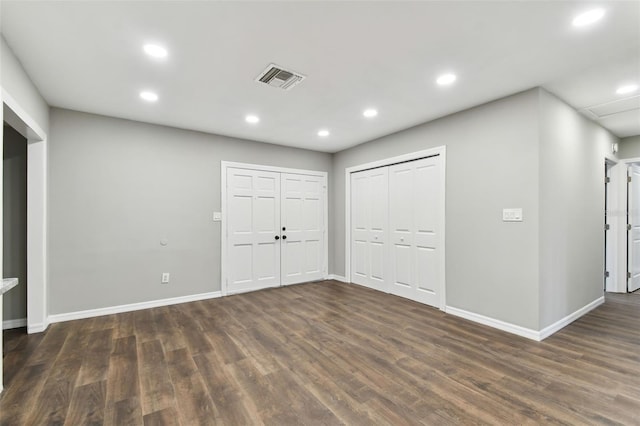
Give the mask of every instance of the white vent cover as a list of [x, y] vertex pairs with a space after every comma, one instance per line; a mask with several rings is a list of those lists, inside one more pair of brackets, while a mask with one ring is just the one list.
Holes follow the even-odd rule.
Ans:
[[284, 68], [274, 64], [270, 64], [255, 80], [255, 81], [266, 84], [270, 86], [285, 90], [289, 90], [306, 78], [304, 75], [293, 71], [284, 69]]
[[602, 118], [617, 114], [640, 109], [640, 95], [636, 95], [630, 97], [587, 107], [582, 110], [587, 112], [594, 118]]

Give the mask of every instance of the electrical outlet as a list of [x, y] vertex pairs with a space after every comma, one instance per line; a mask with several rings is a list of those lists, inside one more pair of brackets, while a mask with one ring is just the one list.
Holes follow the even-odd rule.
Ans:
[[169, 283], [170, 279], [170, 274], [168, 273], [162, 273], [162, 278], [161, 283], [165, 284]]

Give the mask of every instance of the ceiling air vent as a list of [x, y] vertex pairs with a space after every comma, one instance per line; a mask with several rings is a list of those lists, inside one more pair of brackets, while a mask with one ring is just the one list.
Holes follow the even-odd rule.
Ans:
[[286, 70], [279, 66], [274, 64], [270, 64], [256, 79], [255, 81], [263, 83], [273, 87], [279, 88], [285, 90], [289, 90], [306, 78], [307, 77], [303, 75], [290, 70]]
[[594, 118], [602, 118], [617, 114], [640, 109], [640, 95], [636, 95], [630, 97], [587, 107], [582, 110], [585, 111]]

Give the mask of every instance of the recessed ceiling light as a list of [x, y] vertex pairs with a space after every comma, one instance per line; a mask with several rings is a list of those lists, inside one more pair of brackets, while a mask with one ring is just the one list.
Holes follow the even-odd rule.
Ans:
[[639, 87], [637, 84], [628, 84], [630, 85], [625, 85], [620, 87], [616, 90], [616, 94], [622, 94], [620, 95], [632, 93], [637, 91]]
[[245, 121], [249, 123], [254, 124], [258, 123], [260, 120], [260, 118], [258, 116], [254, 115], [248, 115], [245, 117]]
[[597, 8], [584, 12], [577, 16], [573, 19], [572, 24], [575, 27], [581, 27], [589, 25], [596, 22], [602, 18], [605, 14], [605, 10], [601, 8]]
[[317, 134], [321, 137], [326, 137], [330, 135], [330, 132], [328, 130], [324, 129], [323, 130], [319, 130]]
[[147, 44], [143, 46], [143, 48], [146, 54], [155, 58], [165, 58], [168, 54], [168, 53], [167, 49], [159, 45], [153, 44]]
[[437, 78], [436, 82], [440, 85], [447, 85], [451, 84], [456, 81], [456, 75], [451, 73], [447, 73], [442, 75]]
[[363, 112], [363, 116], [369, 118], [371, 118], [377, 116], [378, 112], [376, 109], [367, 109]]
[[140, 97], [144, 100], [151, 102], [154, 102], [158, 100], [158, 96], [156, 93], [148, 91], [142, 91], [144, 92], [140, 92]]

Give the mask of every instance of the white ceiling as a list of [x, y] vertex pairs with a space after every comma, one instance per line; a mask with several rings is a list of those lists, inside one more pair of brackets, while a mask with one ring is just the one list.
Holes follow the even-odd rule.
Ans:
[[[533, 1], [529, 2], [444, 1], [440, 2], [331, 2], [93, 1], [1, 1], [1, 32], [49, 104], [64, 108], [304, 148], [333, 152], [451, 113], [536, 86], [545, 87], [579, 109], [616, 100], [615, 87], [626, 81], [640, 82], [640, 2]], [[308, 78], [288, 92], [255, 83], [254, 78], [271, 62], [305, 74]], [[604, 120], [600, 122], [619, 136], [640, 135], [640, 109]], [[605, 18], [590, 27], [575, 28], [570, 25], [574, 16], [597, 5], [606, 8]], [[142, 53], [143, 43], [160, 42], [170, 50], [165, 61], [153, 60]], [[435, 85], [435, 78], [447, 70], [459, 76], [455, 84], [446, 88]], [[138, 93], [146, 88], [157, 91], [161, 100], [152, 104], [139, 100]], [[374, 119], [364, 119], [361, 112], [368, 107], [376, 107], [380, 114]], [[257, 125], [246, 124], [243, 117], [251, 112], [262, 119]], [[321, 127], [331, 130], [329, 138], [319, 138], [316, 133]]]

